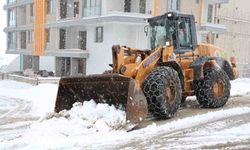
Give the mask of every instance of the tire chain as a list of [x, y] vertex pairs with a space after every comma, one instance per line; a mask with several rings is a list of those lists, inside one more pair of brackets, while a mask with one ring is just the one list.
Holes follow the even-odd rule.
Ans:
[[[143, 91], [147, 99], [148, 103], [149, 110], [155, 117], [163, 119], [171, 118], [176, 112], [178, 109], [180, 105], [181, 97], [181, 90], [182, 90], [180, 81], [177, 72], [173, 69], [172, 68], [163, 66], [164, 67], [158, 67], [155, 69], [148, 75], [143, 84]], [[169, 81], [174, 81], [177, 87], [176, 88], [176, 100], [177, 100], [172, 106], [168, 103], [166, 103], [165, 96], [164, 84], [168, 84]]]
[[[194, 82], [194, 88], [196, 95], [198, 101], [201, 106], [207, 108], [216, 108], [224, 106], [228, 100], [230, 96], [230, 92], [231, 86], [229, 78], [226, 73], [222, 70], [216, 69], [206, 69], [204, 73], [204, 79], [196, 82], [195, 84]], [[223, 81], [224, 85], [224, 92], [223, 96], [219, 97], [215, 97], [213, 93], [212, 83], [219, 79]]]

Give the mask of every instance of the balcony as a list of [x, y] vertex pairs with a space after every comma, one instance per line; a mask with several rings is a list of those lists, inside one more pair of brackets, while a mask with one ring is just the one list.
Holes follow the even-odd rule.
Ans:
[[77, 49], [60, 49], [56, 50], [46, 50], [45, 53], [46, 56], [50, 56], [63, 57], [73, 57], [88, 58], [89, 54], [89, 52], [85, 50]]
[[215, 4], [218, 4], [229, 3], [229, 0], [211, 0], [209, 1]]
[[14, 0], [12, 3], [7, 3], [9, 4], [4, 5], [4, 10], [5, 10], [19, 6], [30, 4], [30, 3], [34, 3], [34, 0], [19, 0], [15, 2]]
[[199, 26], [199, 30], [204, 33], [208, 33], [211, 32], [217, 34], [221, 34], [227, 32], [227, 29], [225, 25], [217, 24], [209, 23], [205, 23]]

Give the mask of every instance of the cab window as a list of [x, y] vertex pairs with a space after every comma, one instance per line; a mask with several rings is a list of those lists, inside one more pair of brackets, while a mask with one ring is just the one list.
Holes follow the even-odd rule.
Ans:
[[192, 40], [191, 27], [191, 23], [189, 18], [181, 18], [178, 22], [178, 34], [179, 44], [180, 48], [191, 48], [192, 46]]

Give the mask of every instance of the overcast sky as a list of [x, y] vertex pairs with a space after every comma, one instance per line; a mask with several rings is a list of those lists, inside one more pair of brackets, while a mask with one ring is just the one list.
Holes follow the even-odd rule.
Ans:
[[3, 31], [4, 27], [6, 27], [6, 11], [3, 10], [3, 7], [6, 2], [6, 0], [0, 0], [0, 19], [1, 17], [0, 21], [1, 19], [0, 24], [0, 54], [1, 54], [5, 53], [6, 49], [6, 36], [4, 32]]

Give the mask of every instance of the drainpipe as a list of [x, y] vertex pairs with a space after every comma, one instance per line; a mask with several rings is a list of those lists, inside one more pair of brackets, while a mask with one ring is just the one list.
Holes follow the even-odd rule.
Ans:
[[20, 57], [19, 55], [20, 59], [19, 62], [20, 60], [20, 72], [24, 71], [23, 70], [23, 56], [20, 52]]
[[154, 0], [154, 16], [158, 16], [158, 0]]

